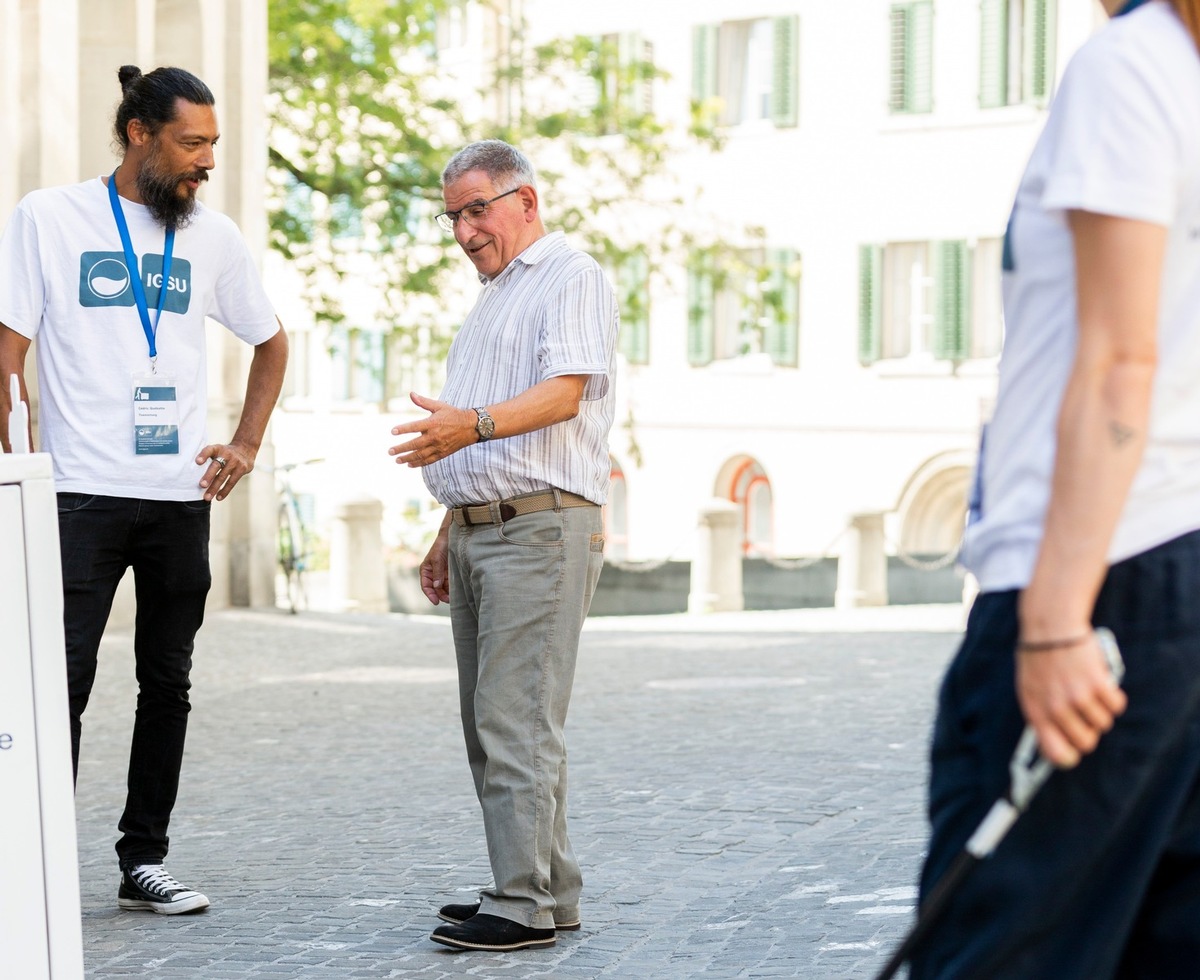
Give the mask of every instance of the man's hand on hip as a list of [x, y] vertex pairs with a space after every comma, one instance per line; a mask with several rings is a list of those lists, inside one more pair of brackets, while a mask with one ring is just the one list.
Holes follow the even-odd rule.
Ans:
[[209, 463], [199, 483], [205, 490], [204, 499], [222, 501], [227, 497], [243, 476], [252, 471], [256, 457], [256, 450], [234, 443], [228, 444], [213, 444], [205, 447], [197, 456], [195, 462], [199, 465]]

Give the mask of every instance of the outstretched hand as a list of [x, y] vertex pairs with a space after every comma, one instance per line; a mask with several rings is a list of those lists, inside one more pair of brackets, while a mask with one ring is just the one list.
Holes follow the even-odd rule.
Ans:
[[472, 409], [461, 409], [414, 392], [409, 395], [416, 406], [429, 412], [427, 417], [395, 426], [391, 431], [394, 436], [416, 433], [417, 437], [391, 447], [388, 452], [395, 457], [398, 464], [406, 464], [410, 467], [422, 467], [445, 458], [462, 448], [477, 441], [476, 425], [479, 418]]

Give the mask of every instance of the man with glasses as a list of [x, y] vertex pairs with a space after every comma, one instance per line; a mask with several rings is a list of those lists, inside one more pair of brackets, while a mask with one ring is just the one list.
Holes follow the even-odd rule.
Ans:
[[438, 535], [420, 567], [422, 589], [433, 605], [449, 601], [459, 671], [460, 705], [468, 759], [481, 806], [494, 881], [477, 903], [442, 906], [433, 940], [456, 949], [499, 951], [554, 946], [557, 930], [578, 930], [582, 879], [566, 829], [567, 758], [563, 734], [583, 622], [603, 563], [603, 505], [611, 473], [606, 440], [614, 418], [614, 373], [618, 315], [615, 294], [596, 261], [568, 245], [563, 233], [545, 233], [533, 167], [520, 151], [496, 139], [470, 144], [453, 157], [441, 175], [446, 211], [436, 219], [457, 241], [474, 265], [484, 288], [449, 350], [446, 384], [439, 400], [411, 395], [428, 417], [393, 428], [392, 434], [415, 436], [389, 450], [399, 463], [422, 468], [428, 490], [448, 509]]

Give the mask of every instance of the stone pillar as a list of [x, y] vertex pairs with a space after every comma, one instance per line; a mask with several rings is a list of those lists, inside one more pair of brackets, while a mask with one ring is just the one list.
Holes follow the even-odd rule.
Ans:
[[887, 580], [887, 563], [884, 545], [883, 513], [864, 513], [852, 516], [844, 548], [839, 556], [835, 608], [848, 608], [886, 605], [888, 601]]
[[342, 502], [335, 509], [331, 543], [330, 566], [330, 610], [337, 612], [383, 613], [388, 611], [386, 572], [384, 564], [381, 527], [383, 503], [375, 498], [363, 497]]
[[714, 498], [702, 508], [699, 514], [696, 552], [692, 562], [688, 606], [689, 613], [706, 613], [722, 611], [739, 611], [744, 609], [740, 523], [741, 511], [734, 502]]

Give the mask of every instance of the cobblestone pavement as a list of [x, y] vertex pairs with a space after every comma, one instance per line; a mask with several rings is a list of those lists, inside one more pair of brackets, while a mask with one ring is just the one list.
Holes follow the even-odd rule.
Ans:
[[191, 727], [168, 869], [213, 900], [206, 914], [172, 917], [117, 911], [114, 851], [134, 697], [131, 632], [110, 630], [103, 643], [99, 678], [87, 716], [77, 797], [85, 954], [89, 980], [132, 977], [226, 980], [237, 978], [612, 978], [870, 977], [911, 922], [916, 868], [924, 845], [923, 788], [935, 684], [955, 645], [958, 610], [930, 607], [891, 611], [728, 614], [589, 621], [568, 729], [572, 765], [572, 835], [586, 875], [582, 932], [563, 934], [554, 949], [502, 954], [456, 953], [428, 941], [438, 904], [467, 900], [490, 879], [480, 818], [461, 744], [449, 623], [442, 618], [229, 611], [210, 614], [196, 650]]

